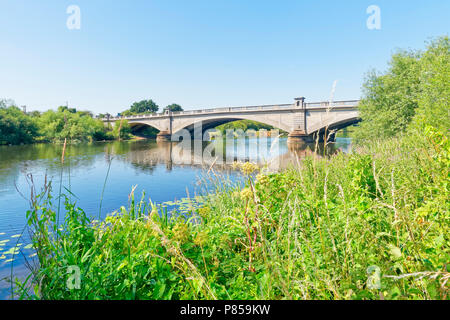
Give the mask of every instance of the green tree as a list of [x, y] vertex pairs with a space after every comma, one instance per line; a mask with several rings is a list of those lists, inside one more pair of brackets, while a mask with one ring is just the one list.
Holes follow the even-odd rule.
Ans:
[[127, 120], [117, 120], [115, 123], [113, 130], [113, 134], [116, 139], [121, 139], [126, 140], [130, 138], [131, 136], [131, 127], [128, 122]]
[[42, 138], [46, 141], [62, 141], [67, 138], [72, 141], [84, 141], [103, 140], [107, 139], [107, 131], [104, 125], [100, 120], [92, 118], [89, 113], [83, 112], [77, 112], [60, 106], [56, 112], [52, 110], [43, 113], [37, 120]]
[[6, 107], [14, 106], [15, 104], [13, 100], [7, 99], [0, 99], [0, 108], [8, 108]]
[[450, 95], [450, 44], [448, 36], [436, 39], [429, 44], [427, 50], [423, 55], [421, 61], [421, 94], [418, 101], [418, 105], [412, 126], [413, 128], [422, 127], [425, 125], [430, 125], [447, 134], [450, 127], [449, 111]]
[[67, 106], [59, 106], [58, 108], [58, 112], [62, 112], [60, 113], [67, 111], [71, 113], [77, 113], [77, 112], [76, 108], [70, 108]]
[[92, 118], [94, 118], [94, 114], [90, 111], [78, 111], [78, 114], [81, 116], [86, 116]]
[[360, 114], [363, 121], [359, 127], [355, 129], [355, 137], [357, 141], [362, 141], [375, 138], [385, 138], [394, 136], [400, 132], [404, 132], [415, 113], [415, 110], [418, 106], [418, 100], [420, 93], [420, 65], [419, 54], [415, 52], [410, 52], [402, 51], [393, 55], [389, 64], [390, 66], [388, 70], [385, 74], [378, 74], [374, 71], [369, 72], [363, 85], [363, 96], [359, 106]]
[[389, 69], [383, 74], [378, 74], [372, 71], [367, 76], [363, 86], [363, 97], [359, 106], [362, 121], [360, 126], [355, 128], [354, 135], [356, 142], [360, 143], [368, 140], [392, 137], [405, 132], [411, 128], [426, 124], [434, 126], [443, 132], [447, 132], [450, 124], [448, 109], [450, 98], [450, 69], [449, 38], [445, 36], [432, 41], [424, 52], [416, 51], [401, 51], [392, 56]]
[[37, 118], [41, 116], [41, 112], [37, 111], [30, 111], [32, 112], [28, 112], [27, 114], [32, 117], [35, 118]]
[[144, 100], [137, 102], [133, 103], [129, 110], [132, 114], [152, 113], [156, 113], [159, 109], [159, 106], [154, 102], [150, 99], [151, 100]]
[[38, 130], [35, 121], [30, 117], [23, 113], [20, 109], [15, 106], [4, 107], [7, 105], [4, 101], [0, 108], [0, 144], [14, 144], [31, 143], [37, 135]]
[[175, 112], [179, 112], [184, 111], [182, 107], [180, 105], [176, 104], [172, 104], [167, 106], [163, 109], [164, 112], [168, 111]]
[[217, 127], [215, 128], [224, 134], [226, 133], [226, 130], [236, 130], [241, 129], [244, 131], [251, 129], [258, 131], [262, 129], [269, 130], [273, 129], [273, 127], [269, 125], [254, 121], [250, 120], [237, 120], [239, 121], [235, 121], [224, 124]]

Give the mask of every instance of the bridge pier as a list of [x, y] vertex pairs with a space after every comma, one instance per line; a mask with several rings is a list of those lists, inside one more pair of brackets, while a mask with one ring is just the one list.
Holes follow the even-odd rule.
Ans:
[[158, 142], [171, 141], [171, 135], [169, 131], [162, 131], [157, 135], [156, 140]]
[[299, 143], [301, 144], [314, 142], [313, 138], [302, 130], [293, 130], [288, 136], [288, 143]]

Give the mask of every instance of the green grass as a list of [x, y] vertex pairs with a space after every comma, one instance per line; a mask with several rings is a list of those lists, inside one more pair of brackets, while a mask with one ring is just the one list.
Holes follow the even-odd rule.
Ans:
[[[449, 182], [450, 144], [445, 136], [428, 127], [425, 136], [397, 138], [360, 148], [350, 155], [339, 154], [328, 159], [309, 157], [300, 162], [299, 166], [280, 173], [265, 172], [250, 164], [239, 165], [247, 185], [241, 187], [217, 183], [218, 178], [212, 175], [216, 191], [194, 201], [183, 202], [183, 212], [171, 215], [143, 199], [137, 203], [131, 193], [129, 208], [124, 207], [101, 222], [89, 220], [84, 212], [67, 198], [65, 202], [66, 218], [60, 229], [56, 224], [56, 213], [52, 211], [51, 184], [34, 201], [34, 207], [27, 215], [40, 265], [25, 282], [16, 281], [16, 295], [23, 299], [365, 299], [448, 299], [449, 259]], [[81, 272], [80, 289], [68, 289], [70, 266], [77, 266]]]

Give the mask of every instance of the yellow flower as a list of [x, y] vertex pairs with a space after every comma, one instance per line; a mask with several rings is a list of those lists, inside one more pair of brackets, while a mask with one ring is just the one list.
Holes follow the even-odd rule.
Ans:
[[239, 162], [235, 161], [234, 161], [232, 165], [232, 169], [235, 170], [239, 169], [241, 165]]
[[256, 180], [257, 178], [257, 183], [263, 186], [267, 185], [269, 181], [269, 177], [266, 175], [260, 173], [260, 174], [257, 175]]
[[241, 191], [240, 195], [243, 200], [250, 199], [253, 197], [253, 193], [251, 189], [249, 188], [245, 188]]
[[258, 170], [259, 168], [256, 164], [248, 162], [245, 162], [241, 167], [241, 172], [246, 175], [249, 175]]
[[199, 232], [198, 232], [194, 240], [194, 243], [198, 246], [202, 246], [207, 243], [208, 239], [209, 239], [208, 232], [206, 231], [201, 231]]
[[198, 209], [198, 213], [200, 216], [200, 217], [204, 218], [210, 213], [211, 209], [208, 207], [203, 207]]
[[189, 237], [189, 232], [188, 225], [185, 223], [177, 223], [172, 230], [173, 234], [173, 239], [178, 242], [183, 243], [187, 241]]

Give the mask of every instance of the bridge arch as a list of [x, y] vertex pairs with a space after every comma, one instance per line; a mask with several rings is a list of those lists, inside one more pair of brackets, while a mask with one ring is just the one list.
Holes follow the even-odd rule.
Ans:
[[309, 131], [308, 130], [308, 134], [314, 134], [318, 132], [324, 132], [326, 128], [329, 131], [334, 130], [338, 131], [352, 125], [359, 123], [362, 119], [358, 117], [352, 117], [344, 120], [341, 120], [326, 124], [321, 124], [317, 126], [311, 127]]
[[[129, 125], [131, 129], [132, 134], [138, 136], [140, 136], [148, 138], [155, 138], [161, 131], [159, 128], [152, 123], [143, 122], [139, 122], [135, 121], [137, 122], [129, 122]], [[145, 132], [146, 129], [150, 129], [150, 131]]]
[[152, 121], [132, 121], [128, 120], [128, 123], [132, 129], [139, 129], [145, 127], [150, 127], [155, 129], [159, 131], [163, 131], [163, 129]]
[[179, 133], [181, 130], [185, 129], [192, 133], [194, 130], [195, 126], [201, 123], [202, 127], [202, 134], [208, 130], [216, 127], [220, 125], [236, 121], [243, 120], [249, 120], [265, 124], [284, 131], [289, 132], [293, 129], [281, 121], [277, 121], [264, 116], [246, 115], [222, 115], [220, 116], [216, 116], [206, 117], [202, 119], [194, 118], [196, 119], [185, 119], [175, 120], [173, 124], [172, 131], [175, 134]]

